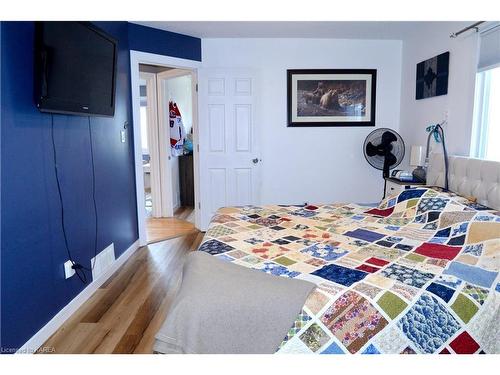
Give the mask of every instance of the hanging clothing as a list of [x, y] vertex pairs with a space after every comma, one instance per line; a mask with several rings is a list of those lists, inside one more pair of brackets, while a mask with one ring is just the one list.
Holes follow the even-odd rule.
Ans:
[[170, 135], [170, 143], [173, 156], [179, 156], [183, 154], [183, 146], [186, 135], [182, 120], [180, 111], [175, 102], [169, 101], [169, 113]]

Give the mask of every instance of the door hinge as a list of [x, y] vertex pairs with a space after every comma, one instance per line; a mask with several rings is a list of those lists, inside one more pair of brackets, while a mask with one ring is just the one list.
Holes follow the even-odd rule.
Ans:
[[196, 83], [195, 88], [196, 92], [198, 92], [198, 83]]
[[199, 145], [200, 144], [197, 144], [197, 150], [198, 154], [200, 150]]
[[201, 202], [198, 202], [198, 208], [201, 209]]

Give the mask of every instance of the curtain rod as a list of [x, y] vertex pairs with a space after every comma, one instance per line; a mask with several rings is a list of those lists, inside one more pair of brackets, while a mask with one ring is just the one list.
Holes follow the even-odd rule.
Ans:
[[487, 21], [478, 21], [469, 26], [466, 27], [458, 31], [451, 34], [450, 37], [451, 38], [455, 38], [461, 34], [471, 29], [475, 29], [476, 33], [477, 32], [479, 31], [478, 26], [486, 22]]

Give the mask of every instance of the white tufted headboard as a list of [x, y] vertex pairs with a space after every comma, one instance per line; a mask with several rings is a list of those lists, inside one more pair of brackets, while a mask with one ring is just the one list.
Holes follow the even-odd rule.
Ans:
[[[477, 202], [488, 207], [500, 210], [500, 162], [472, 158], [459, 156], [449, 156], [449, 190], [450, 190], [462, 196], [476, 198]], [[432, 153], [429, 158], [429, 166], [427, 172], [427, 185], [444, 187], [444, 163], [443, 154], [439, 153]]]

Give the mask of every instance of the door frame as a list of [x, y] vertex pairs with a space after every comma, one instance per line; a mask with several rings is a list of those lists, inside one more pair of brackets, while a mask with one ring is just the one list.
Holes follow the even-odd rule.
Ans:
[[[170, 134], [169, 123], [164, 119], [168, 119], [169, 113], [164, 105], [158, 105], [158, 126], [159, 134], [158, 138], [159, 144], [159, 150], [160, 170], [168, 172], [160, 174], [161, 186], [161, 211], [163, 217], [172, 217], [174, 214], [173, 189], [173, 177], [169, 171], [171, 172], [173, 160], [171, 154], [166, 150], [169, 150], [169, 138], [166, 134]], [[160, 73], [156, 73], [157, 95], [158, 103], [168, 103], [168, 98], [164, 98], [164, 92], [161, 86], [163, 79], [167, 79], [185, 76], [190, 76], [191, 82], [193, 121], [194, 124], [194, 116], [196, 105], [195, 106], [196, 85], [197, 81], [196, 74], [193, 70], [175, 68]]]
[[[131, 86], [133, 125], [133, 136], [135, 167], [135, 177], [138, 227], [139, 245], [144, 247], [147, 243], [146, 226], [146, 215], [145, 210], [140, 203], [144, 201], [144, 181], [142, 161], [142, 148], [140, 126], [140, 94], [139, 90], [140, 80], [139, 64], [146, 64], [192, 70], [197, 78], [197, 69], [201, 67], [201, 62], [197, 61], [131, 50], [130, 57]], [[198, 140], [198, 94], [195, 90], [193, 93], [193, 152], [194, 174], [195, 200], [195, 225], [198, 229], [200, 221], [199, 203], [200, 189]]]
[[[148, 72], [140, 72], [139, 75], [141, 80], [146, 81], [147, 101], [147, 105], [146, 109], [147, 113], [147, 125], [148, 145], [150, 156], [150, 167], [151, 195], [153, 205], [152, 209], [153, 217], [158, 217], [162, 216], [161, 184], [160, 177], [160, 159], [158, 135], [157, 89], [156, 74]], [[142, 127], [141, 123], [138, 124]]]

